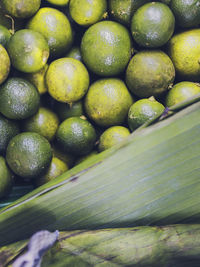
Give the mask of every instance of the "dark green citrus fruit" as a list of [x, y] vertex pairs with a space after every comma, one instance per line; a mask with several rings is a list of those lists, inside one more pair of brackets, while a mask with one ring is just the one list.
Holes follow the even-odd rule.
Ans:
[[200, 23], [200, 0], [189, 0], [191, 1], [185, 0], [171, 0], [170, 7], [174, 14], [175, 15], [176, 23], [181, 27], [187, 28], [188, 27], [195, 27], [199, 25]]
[[8, 54], [5, 48], [0, 44], [0, 84], [2, 84], [7, 78], [9, 74], [10, 70], [10, 59]]
[[43, 94], [47, 92], [47, 88], [45, 80], [45, 76], [48, 68], [48, 64], [46, 64], [42, 69], [38, 71], [33, 73], [29, 73], [23, 74], [23, 77], [32, 83], [37, 89], [38, 90], [39, 94]]
[[6, 150], [8, 144], [11, 138], [18, 134], [20, 132], [18, 124], [16, 121], [6, 119], [3, 115], [0, 114], [0, 154], [4, 154]]
[[69, 168], [66, 163], [58, 158], [54, 157], [53, 157], [51, 161], [50, 165], [46, 173], [42, 176], [37, 178], [36, 181], [35, 180], [37, 186], [43, 185], [44, 184], [54, 179], [62, 174], [69, 169]]
[[200, 29], [191, 29], [193, 30], [189, 30], [179, 33], [178, 33], [171, 38], [169, 42], [168, 48], [168, 52], [171, 59], [175, 67], [177, 76], [186, 80], [196, 81], [200, 81]]
[[82, 61], [81, 51], [79, 47], [77, 46], [73, 46], [75, 47], [72, 47], [68, 53], [67, 52], [66, 57], [77, 59], [77, 60]]
[[175, 70], [172, 62], [168, 56], [163, 52], [159, 50], [151, 50], [147, 51], [143, 51], [139, 52], [135, 55], [133, 57], [129, 63], [126, 73], [126, 82], [128, 87], [133, 93], [142, 98], [145, 97], [155, 96], [161, 94], [166, 91], [173, 82], [175, 77]]
[[46, 0], [47, 2], [53, 5], [60, 6], [66, 6], [69, 2], [69, 0]]
[[100, 152], [110, 148], [124, 140], [130, 135], [130, 131], [125, 127], [121, 126], [113, 126], [104, 131], [102, 135], [100, 136], [99, 145], [99, 150]]
[[193, 96], [197, 94], [200, 94], [200, 84], [195, 83], [191, 82], [183, 81], [185, 82], [180, 82], [174, 85], [170, 91], [168, 93], [166, 97], [166, 106], [170, 107], [171, 106], [175, 105], [183, 101], [187, 100]]
[[18, 70], [27, 73], [37, 72], [38, 71], [44, 67], [48, 59], [49, 55], [49, 48], [47, 42], [43, 36], [38, 32], [32, 30], [25, 29], [17, 31], [11, 38], [7, 46], [7, 47], [9, 55], [10, 56], [12, 65]]
[[31, 116], [37, 112], [39, 105], [40, 99], [39, 94], [37, 90], [31, 83], [24, 79], [20, 78], [9, 78], [0, 88], [0, 112], [6, 117], [10, 119], [14, 119], [18, 120], [27, 118]]
[[8, 14], [17, 18], [28, 18], [34, 15], [40, 7], [41, 1], [41, 0], [2, 0], [2, 6]]
[[61, 58], [54, 61], [50, 64], [46, 74], [46, 82], [48, 89], [49, 94], [56, 100], [60, 102], [69, 103], [75, 102], [81, 99], [86, 93], [88, 89], [89, 83], [89, 75], [87, 70], [85, 66], [78, 60], [71, 58]]
[[131, 21], [131, 29], [132, 35], [134, 39], [140, 46], [145, 47], [157, 48], [162, 46], [168, 42], [172, 35], [174, 31], [175, 24], [175, 20], [174, 16], [172, 12], [168, 6], [162, 3], [155, 2], [145, 4], [141, 7], [135, 12]]
[[78, 117], [74, 117], [67, 119], [61, 123], [59, 127], [56, 135], [57, 141], [60, 147], [65, 151], [74, 155], [85, 155], [89, 153], [93, 149], [96, 139], [96, 135], [94, 127], [86, 120], [84, 120]]
[[81, 52], [83, 60], [87, 67], [93, 72], [101, 76], [113, 76], [123, 72], [130, 58], [131, 54], [131, 38], [129, 33], [127, 29], [122, 25], [116, 22], [110, 21], [103, 21], [97, 23], [93, 25], [87, 30], [83, 36], [81, 44]]
[[46, 108], [42, 107], [40, 107], [37, 112], [36, 114], [35, 114], [31, 117], [27, 119], [23, 122], [23, 130], [25, 131], [34, 132], [38, 133], [46, 138], [50, 141], [52, 141], [55, 136], [59, 124], [59, 120], [56, 114], [52, 111]]
[[5, 27], [2, 25], [0, 25], [0, 44], [5, 47], [6, 47], [7, 43], [8, 43], [11, 36], [11, 34], [9, 30]]
[[148, 99], [141, 99], [137, 101], [130, 107], [128, 115], [128, 124], [131, 131], [133, 131], [148, 121], [162, 114], [165, 108], [162, 104], [157, 101], [152, 97]]
[[78, 101], [71, 104], [56, 102], [55, 106], [55, 110], [59, 117], [61, 121], [62, 121], [68, 118], [73, 117], [79, 117], [83, 115], [83, 105], [82, 101]]
[[124, 24], [128, 26], [130, 24], [133, 13], [141, 6], [147, 3], [147, 2], [151, 2], [151, 0], [110, 0], [108, 1], [109, 5], [109, 12], [112, 18], [120, 23]]
[[106, 79], [102, 79], [98, 80], [91, 85], [85, 98], [85, 109], [88, 116], [93, 121], [100, 126], [105, 127], [122, 124], [125, 120], [127, 116], [128, 111], [133, 102], [133, 99], [126, 86], [122, 80], [114, 78], [108, 78]]
[[6, 159], [10, 168], [13, 172], [21, 177], [26, 178], [35, 178], [40, 175], [41, 175], [46, 171], [50, 164], [52, 156], [52, 152], [50, 144], [47, 139], [37, 133], [28, 132], [24, 132], [19, 134], [12, 138], [8, 145], [6, 155]]
[[89, 0], [91, 1], [85, 0], [74, 0], [69, 2], [69, 8], [70, 14], [73, 20], [78, 24], [82, 26], [89, 26], [101, 20], [104, 16], [106, 12], [107, 8], [107, 1], [105, 0]]
[[5, 160], [4, 157], [0, 156], [0, 198], [7, 196], [11, 189], [13, 184], [13, 176], [7, 165]]
[[69, 168], [71, 168], [73, 166], [75, 158], [74, 159], [74, 155], [64, 152], [63, 150], [58, 147], [58, 145], [52, 144], [53, 154], [53, 156], [57, 158], [66, 163]]
[[27, 25], [27, 28], [40, 32], [46, 39], [48, 43], [50, 50], [50, 55], [54, 57], [57, 57], [63, 55], [68, 51], [72, 44], [73, 38], [72, 33], [72, 29], [69, 21], [67, 17], [60, 11], [56, 9], [52, 8], [41, 8], [29, 21]]

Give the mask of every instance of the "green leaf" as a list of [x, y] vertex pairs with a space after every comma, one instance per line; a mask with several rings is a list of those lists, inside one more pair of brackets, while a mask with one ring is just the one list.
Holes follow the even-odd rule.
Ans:
[[115, 147], [100, 154], [70, 170], [55, 180], [33, 191], [0, 211], [0, 235], [2, 245], [10, 243], [28, 237], [37, 230], [44, 229], [53, 231], [57, 229], [62, 230], [89, 229], [113, 227], [126, 227], [142, 225], [158, 225], [185, 222], [200, 222], [200, 119], [200, 103], [198, 102], [188, 107], [174, 115], [147, 128], [135, 132], [127, 140]]

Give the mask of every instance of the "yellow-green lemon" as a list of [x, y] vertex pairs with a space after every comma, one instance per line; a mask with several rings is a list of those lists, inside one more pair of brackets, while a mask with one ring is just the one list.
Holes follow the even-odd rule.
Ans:
[[3, 197], [7, 196], [11, 189], [13, 184], [13, 176], [7, 165], [4, 157], [0, 156], [0, 200]]
[[0, 84], [2, 84], [7, 78], [9, 74], [10, 70], [10, 59], [8, 54], [5, 48], [0, 44]]
[[58, 117], [54, 112], [49, 109], [42, 107], [40, 107], [35, 115], [27, 119], [23, 122], [23, 127], [24, 131], [34, 132], [38, 133], [46, 138], [50, 141], [54, 139], [57, 129], [59, 125], [59, 121]]
[[87, 70], [85, 66], [78, 60], [71, 58], [61, 58], [54, 61], [50, 64], [46, 74], [46, 82], [48, 89], [49, 94], [56, 100], [60, 102], [69, 103], [75, 102], [81, 99], [86, 93], [88, 89], [89, 83], [89, 75]]
[[25, 29], [17, 31], [11, 38], [7, 46], [7, 47], [9, 55], [10, 56], [12, 65], [18, 70], [23, 72], [28, 73], [36, 72], [43, 68], [47, 62], [49, 55], [49, 48], [47, 42], [43, 36], [38, 32], [32, 30]]
[[125, 139], [130, 135], [130, 132], [128, 128], [121, 126], [113, 126], [104, 131], [102, 135], [100, 136], [99, 145], [99, 150], [100, 152], [110, 148], [119, 143]]
[[170, 107], [188, 99], [197, 94], [200, 94], [200, 84], [195, 83], [186, 81], [182, 82], [180, 82], [174, 85], [170, 91], [168, 93], [166, 97], [166, 106]]
[[126, 86], [122, 80], [115, 78], [107, 78], [98, 80], [91, 85], [85, 98], [85, 103], [84, 101], [86, 113], [90, 119], [94, 121], [97, 125], [107, 127], [122, 124], [125, 120], [127, 116], [128, 111], [133, 102], [133, 99]]
[[29, 20], [27, 24], [27, 28], [40, 32], [46, 39], [48, 43], [50, 50], [50, 55], [54, 57], [62, 56], [63, 55], [68, 51], [72, 44], [73, 38], [72, 33], [72, 29], [69, 21], [67, 17], [60, 11], [54, 8], [50, 8], [46, 7], [47, 8], [42, 8]]

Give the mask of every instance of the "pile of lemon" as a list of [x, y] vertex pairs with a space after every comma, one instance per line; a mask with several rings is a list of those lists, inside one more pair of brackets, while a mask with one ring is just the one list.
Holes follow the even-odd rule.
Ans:
[[132, 132], [149, 120], [162, 114], [166, 108], [175, 105], [200, 93], [200, 27], [200, 0], [164, 0], [151, 2], [146, 0], [3, 0], [0, 3], [0, 198], [7, 196], [13, 184], [20, 180], [27, 180], [37, 186], [45, 183], [55, 178], [79, 162], [111, 147], [125, 139]]

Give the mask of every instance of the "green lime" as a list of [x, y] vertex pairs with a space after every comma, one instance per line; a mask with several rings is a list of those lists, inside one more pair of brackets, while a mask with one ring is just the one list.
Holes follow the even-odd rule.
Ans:
[[141, 7], [135, 12], [131, 21], [131, 29], [132, 35], [134, 39], [140, 46], [145, 47], [157, 48], [162, 46], [168, 42], [172, 35], [174, 31], [175, 24], [175, 20], [174, 16], [172, 12], [168, 6], [162, 3], [155, 2], [145, 4]]
[[139, 52], [135, 55], [133, 57], [129, 63], [126, 72], [126, 82], [128, 87], [131, 92], [142, 98], [147, 97], [158, 95], [164, 92], [170, 87], [174, 80], [175, 76], [175, 70], [172, 62], [168, 56], [163, 52], [159, 50], [151, 50], [147, 51], [143, 51]]
[[27, 118], [31, 116], [37, 112], [39, 105], [40, 99], [39, 94], [37, 90], [31, 83], [24, 79], [20, 78], [10, 78], [1, 86], [0, 91], [0, 112], [6, 117], [10, 119], [14, 119], [18, 120]]
[[6, 47], [6, 46], [10, 39], [11, 35], [10, 31], [4, 26], [2, 25], [0, 25], [0, 44], [5, 47]]
[[81, 43], [81, 52], [83, 60], [87, 67], [93, 72], [101, 76], [113, 76], [123, 72], [126, 67], [131, 55], [131, 50], [132, 46], [131, 39], [130, 35], [127, 29], [122, 25], [116, 22], [110, 21], [103, 21], [95, 24], [90, 27], [84, 34]]
[[75, 59], [71, 58], [61, 58], [56, 60], [51, 63], [46, 74], [46, 82], [48, 89], [49, 94], [56, 100], [60, 102], [69, 103], [75, 102], [81, 99], [86, 93], [88, 89], [89, 83], [89, 75], [87, 70], [85, 66], [79, 61]]
[[99, 145], [99, 151], [101, 152], [112, 147], [117, 144], [124, 140], [130, 135], [130, 131], [126, 127], [120, 126], [113, 126], [104, 131], [102, 135], [100, 136]]
[[177, 34], [173, 36], [169, 42], [168, 51], [170, 57], [175, 67], [177, 76], [178, 76], [185, 79], [183, 80], [200, 81], [200, 29], [194, 29], [186, 31]]
[[56, 114], [50, 110], [46, 108], [42, 107], [40, 107], [37, 112], [36, 114], [35, 114], [31, 117], [27, 119], [23, 122], [23, 130], [25, 131], [34, 132], [38, 133], [46, 138], [47, 138], [47, 140], [51, 141], [54, 139], [57, 129], [59, 125], [59, 120]]
[[200, 94], [200, 84], [184, 81], [186, 82], [180, 82], [174, 85], [170, 91], [168, 93], [166, 97], [166, 106], [170, 107], [188, 99], [193, 96], [197, 94]]
[[82, 26], [89, 26], [101, 20], [105, 15], [107, 8], [107, 1], [105, 0], [89, 0], [91, 1], [85, 0], [74, 0], [69, 2], [69, 8], [70, 14], [73, 20], [78, 24]]
[[191, 1], [185, 0], [171, 0], [170, 7], [175, 16], [176, 22], [180, 27], [184, 27], [185, 28], [190, 27], [194, 27], [199, 25], [200, 23], [200, 0], [189, 0]]
[[34, 15], [40, 7], [41, 1], [41, 0], [2, 0], [2, 6], [8, 14], [17, 18], [28, 18]]
[[77, 46], [73, 46], [75, 47], [72, 47], [68, 53], [67, 52], [66, 57], [77, 59], [77, 60], [82, 61], [81, 51], [79, 47]]
[[130, 25], [131, 19], [134, 12], [141, 6], [148, 2], [151, 2], [151, 0], [110, 0], [108, 1], [109, 5], [109, 12], [112, 18], [120, 23], [124, 24], [128, 26]]
[[94, 127], [86, 120], [84, 120], [78, 117], [74, 117], [67, 119], [61, 123], [59, 127], [56, 135], [57, 141], [60, 147], [65, 151], [74, 155], [85, 155], [92, 151], [93, 148], [96, 140], [96, 135]]
[[110, 126], [122, 124], [125, 120], [127, 116], [128, 111], [133, 102], [133, 99], [126, 86], [122, 80], [115, 78], [107, 78], [98, 80], [91, 85], [85, 98], [85, 108], [86, 112], [90, 119], [94, 121], [98, 125], [104, 127], [108, 127]]
[[148, 99], [141, 99], [135, 102], [130, 108], [128, 114], [128, 124], [131, 131], [133, 131], [142, 125], [146, 122], [162, 114], [165, 108], [162, 104], [155, 100], [154, 97], [152, 97]]
[[71, 154], [65, 152], [58, 147], [58, 145], [52, 144], [53, 154], [53, 156], [57, 158], [66, 163], [69, 168], [71, 168], [73, 166], [74, 162], [74, 156]]
[[55, 157], [53, 157], [51, 161], [50, 165], [46, 173], [42, 176], [37, 178], [35, 182], [37, 186], [40, 186], [54, 179], [62, 174], [69, 169], [69, 168], [65, 162]]
[[69, 2], [69, 0], [46, 0], [47, 2], [53, 5], [60, 6], [66, 6]]
[[50, 164], [52, 157], [52, 152], [50, 144], [47, 139], [37, 133], [28, 132], [24, 132], [19, 134], [12, 138], [8, 145], [6, 155], [6, 159], [9, 166], [14, 173], [21, 177], [26, 178], [37, 178], [37, 176], [41, 175], [46, 171]]
[[12, 65], [18, 70], [27, 73], [37, 72], [38, 71], [44, 67], [48, 59], [49, 55], [49, 48], [47, 43], [43, 36], [38, 32], [31, 30], [24, 29], [18, 31], [11, 37], [7, 47], [9, 55], [10, 56]]
[[17, 122], [15, 121], [6, 119], [3, 115], [0, 114], [0, 154], [4, 154], [6, 151], [7, 146], [11, 138], [18, 134], [19, 132], [19, 127]]
[[73, 38], [72, 33], [72, 29], [69, 21], [67, 17], [60, 11], [56, 9], [52, 8], [41, 8], [29, 21], [27, 25], [27, 28], [40, 32], [46, 39], [48, 43], [50, 50], [50, 55], [54, 57], [57, 57], [63, 55], [68, 51], [72, 44]]
[[45, 76], [48, 68], [48, 64], [46, 64], [42, 69], [38, 71], [33, 73], [29, 73], [23, 74], [23, 77], [32, 83], [37, 89], [38, 90], [39, 94], [43, 94], [47, 92], [47, 88], [45, 80]]
[[55, 107], [56, 112], [58, 115], [61, 121], [62, 121], [68, 118], [73, 117], [79, 117], [83, 115], [83, 105], [82, 101], [78, 101], [71, 104], [56, 102]]
[[13, 183], [13, 176], [7, 165], [5, 160], [4, 157], [0, 156], [0, 198], [4, 197], [8, 195], [12, 187]]
[[0, 64], [1, 62], [0, 69], [0, 84], [2, 84], [7, 78], [9, 74], [10, 70], [10, 59], [8, 54], [5, 48], [0, 44]]

